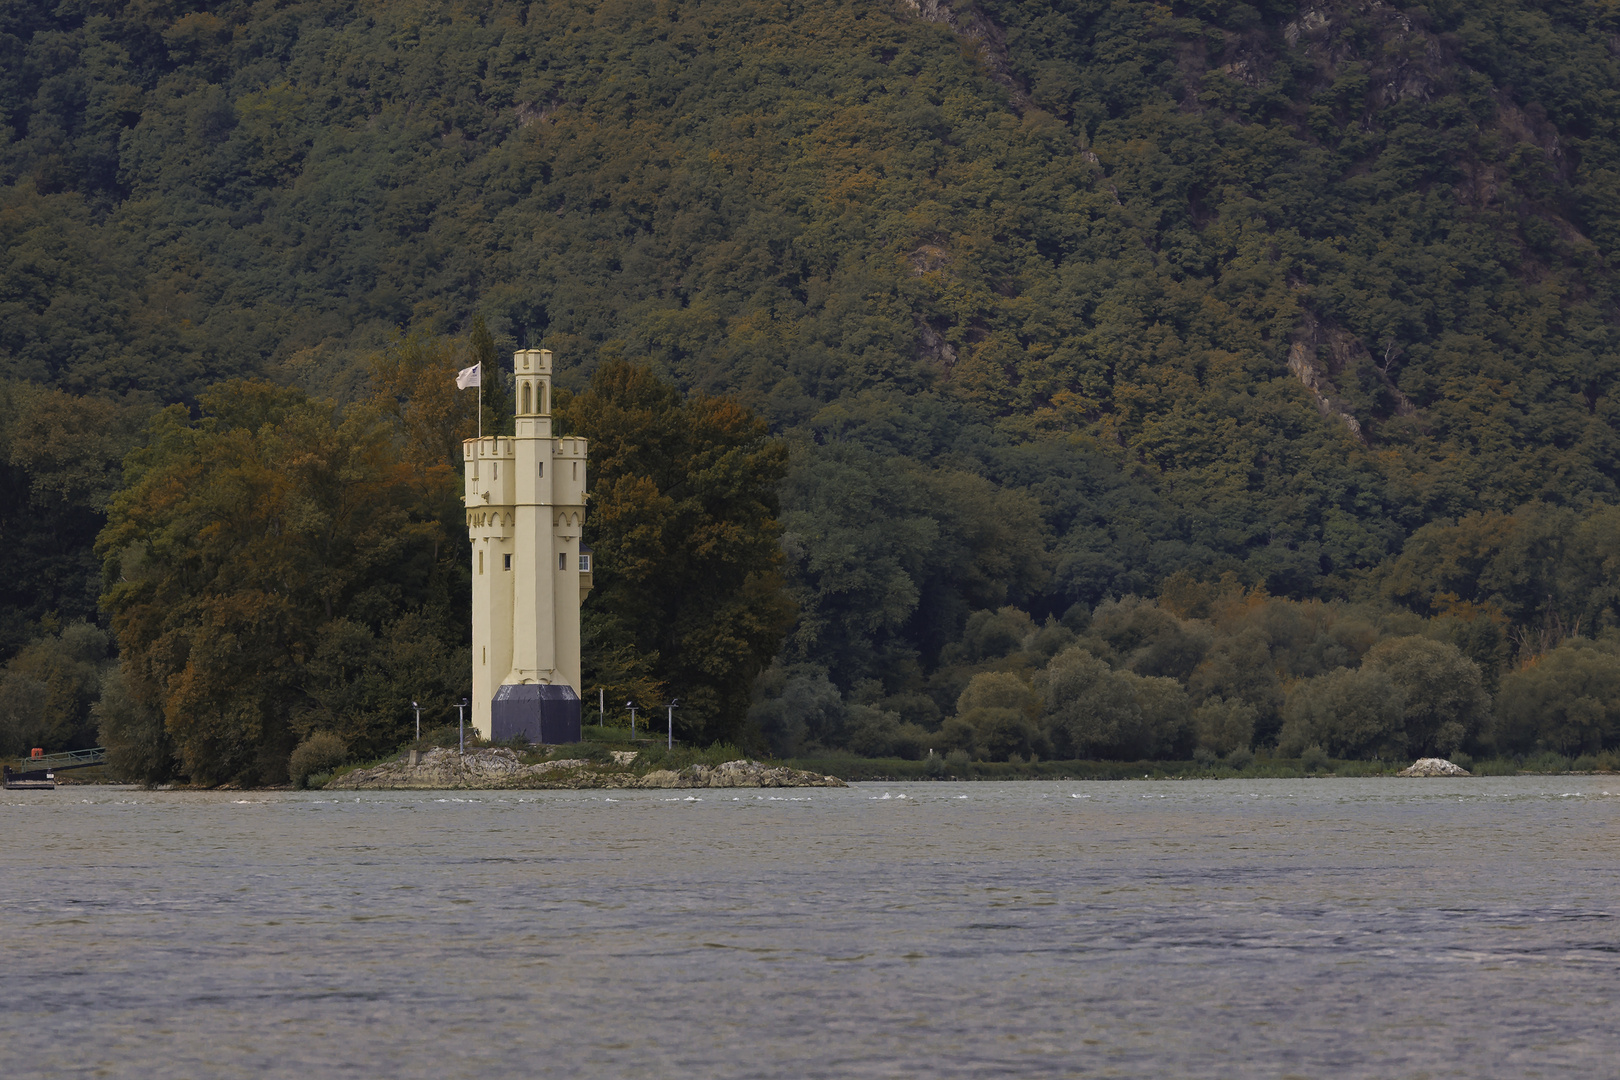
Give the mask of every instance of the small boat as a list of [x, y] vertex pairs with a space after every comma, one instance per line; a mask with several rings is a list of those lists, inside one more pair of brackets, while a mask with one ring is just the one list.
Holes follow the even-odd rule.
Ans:
[[15, 771], [6, 765], [3, 769], [4, 790], [54, 790], [56, 786], [54, 771], [46, 769]]

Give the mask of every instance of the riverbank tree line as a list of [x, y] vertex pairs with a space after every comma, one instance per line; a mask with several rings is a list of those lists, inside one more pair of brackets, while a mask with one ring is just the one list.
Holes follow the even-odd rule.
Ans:
[[1038, 622], [1014, 606], [975, 612], [928, 679], [912, 693], [889, 695], [876, 680], [860, 683], [846, 696], [816, 664], [778, 664], [760, 681], [753, 717], [787, 753], [812, 757], [841, 749], [872, 757], [920, 758], [959, 752], [969, 760], [1028, 761], [1063, 759], [1224, 761], [1242, 768], [1258, 750], [1288, 758], [1312, 755], [1392, 762], [1423, 756], [1595, 755], [1620, 747], [1620, 646], [1615, 636], [1538, 638], [1538, 653], [1516, 652], [1507, 623], [1495, 609], [1468, 608], [1427, 617], [1389, 603], [1300, 601], [1276, 598], [1229, 578], [1210, 584], [1173, 578], [1157, 600], [1128, 596]]
[[[585, 607], [586, 684], [651, 707], [681, 695], [683, 738], [739, 741], [790, 756], [836, 751], [906, 758], [956, 751], [978, 760], [1205, 758], [1240, 763], [1257, 750], [1391, 760], [1419, 754], [1591, 754], [1620, 746], [1620, 507], [1579, 512], [1544, 504], [1426, 525], [1349, 600], [1283, 599], [1230, 570], [1211, 580], [1178, 570], [1149, 599], [1133, 594], [1052, 612], [1054, 558], [1041, 542], [1042, 514], [968, 472], [870, 469], [819, 477], [910, 507], [911, 527], [836, 547], [825, 540], [861, 532], [852, 496], [782, 514], [781, 491], [796, 482], [791, 446], [735, 402], [681, 394], [644, 368], [621, 361], [600, 366], [584, 393], [558, 393], [557, 426], [592, 439], [591, 526], [599, 583]], [[467, 690], [468, 552], [460, 496], [459, 441], [477, 424], [476, 397], [449, 390], [456, 367], [491, 346], [477, 337], [465, 342], [408, 338], [373, 358], [370, 395], [346, 408], [264, 380], [231, 380], [151, 417], [103, 498], [108, 520], [98, 539], [107, 630], [88, 619], [49, 622], [0, 672], [0, 720], [8, 751], [104, 741], [132, 776], [270, 782], [283, 774], [292, 750], [315, 735], [371, 757], [408, 738], [415, 700], [440, 721]]]

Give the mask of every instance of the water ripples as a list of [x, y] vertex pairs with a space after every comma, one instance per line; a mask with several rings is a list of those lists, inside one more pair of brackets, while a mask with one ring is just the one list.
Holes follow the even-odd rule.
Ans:
[[1227, 1077], [1603, 1076], [1620, 1048], [1620, 905], [1615, 856], [1620, 814], [1613, 777], [1483, 779], [857, 785], [843, 790], [755, 792], [199, 793], [67, 788], [1, 800], [0, 913], [8, 960], [0, 970], [0, 1032], [18, 1074], [450, 1077], [540, 1073], [575, 1076], [836, 1077], [1057, 1075]]

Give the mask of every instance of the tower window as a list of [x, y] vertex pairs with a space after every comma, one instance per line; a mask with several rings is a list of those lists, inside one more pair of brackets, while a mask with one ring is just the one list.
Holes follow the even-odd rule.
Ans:
[[559, 571], [567, 571], [567, 552], [561, 552], [558, 557], [559, 559]]
[[544, 478], [544, 462], [542, 461], [538, 463], [538, 474], [540, 478]]
[[591, 572], [590, 559], [590, 554], [586, 553], [582, 553], [579, 557], [578, 562], [579, 572], [583, 573], [587, 573]]
[[578, 479], [578, 463], [577, 461], [573, 463], [573, 479], [577, 481]]
[[529, 384], [525, 382], [522, 387], [521, 396], [521, 413], [528, 414], [531, 410], [531, 389]]
[[547, 384], [543, 382], [538, 385], [538, 407], [537, 412], [542, 413], [548, 412], [546, 403], [547, 397]]
[[493, 479], [498, 480], [499, 478], [499, 470], [498, 461], [493, 464]]
[[481, 576], [484, 572], [484, 553], [481, 549], [478, 553], [478, 572]]
[[510, 571], [512, 567], [512, 556], [509, 554], [503, 554], [503, 570]]

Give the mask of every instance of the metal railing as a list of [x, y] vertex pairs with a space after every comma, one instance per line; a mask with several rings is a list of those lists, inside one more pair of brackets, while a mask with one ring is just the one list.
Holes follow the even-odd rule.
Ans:
[[91, 749], [49, 754], [38, 757], [25, 757], [17, 759], [17, 768], [27, 771], [42, 770], [60, 771], [60, 770], [95, 766], [105, 764], [106, 760], [106, 748], [99, 747]]

